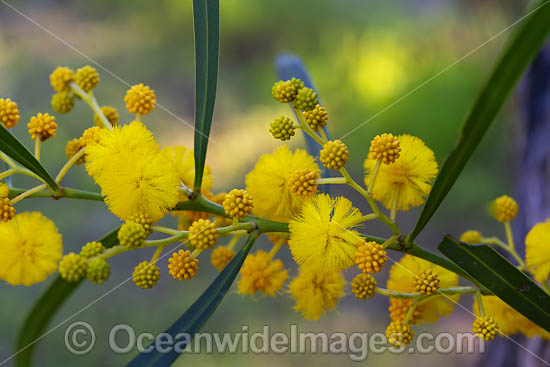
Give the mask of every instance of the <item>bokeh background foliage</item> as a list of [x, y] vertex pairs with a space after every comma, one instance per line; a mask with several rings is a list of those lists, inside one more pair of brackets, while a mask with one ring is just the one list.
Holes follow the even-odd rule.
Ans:
[[[237, 0], [221, 2], [222, 38], [219, 100], [213, 137], [217, 142], [208, 153], [208, 164], [213, 165], [217, 188], [242, 185], [244, 174], [259, 153], [270, 151], [273, 145], [266, 131], [266, 123], [281, 110], [273, 110], [268, 88], [275, 78], [271, 63], [274, 55], [282, 51], [294, 51], [306, 61], [331, 114], [334, 136], [344, 134], [359, 123], [376, 114], [413, 87], [475, 47], [519, 17], [523, 6], [490, 2], [435, 3], [428, 1], [410, 1], [404, 6], [390, 1], [365, 4], [321, 2], [258, 2]], [[160, 4], [137, 3], [77, 2], [68, 5], [63, 2], [50, 1], [37, 4], [20, 4], [23, 11], [126, 80], [147, 82], [157, 90], [161, 104], [189, 122], [193, 98], [191, 15], [190, 3], [173, 1]], [[364, 152], [372, 134], [388, 130], [418, 134], [434, 149], [440, 162], [453, 144], [460, 124], [502, 44], [498, 38], [470, 58], [375, 118], [363, 129], [346, 140], [352, 152]], [[0, 13], [5, 28], [1, 30], [0, 49], [6, 56], [0, 61], [1, 92], [23, 102], [23, 119], [37, 111], [49, 109], [48, 73], [55, 64], [81, 65], [87, 61], [4, 7]], [[423, 242], [436, 244], [441, 228], [457, 233], [473, 222], [490, 230], [479, 204], [509, 189], [514, 181], [509, 171], [510, 123], [507, 129], [493, 129], [444, 205], [439, 216], [420, 237]], [[182, 288], [168, 280], [147, 296], [128, 286], [104, 305], [100, 304], [78, 316], [93, 322], [104, 348], [89, 355], [90, 361], [120, 364], [126, 358], [107, 353], [106, 335], [112, 325], [125, 321], [140, 330], [158, 331], [171, 321], [169, 315], [180, 314], [212, 278], [206, 276]], [[341, 309], [342, 315], [331, 315], [318, 325], [304, 322], [289, 311], [290, 305], [286, 299], [260, 300], [254, 305], [232, 294], [224, 303], [224, 316], [215, 316], [206, 326], [213, 330], [239, 330], [241, 324], [259, 325], [264, 322], [283, 327], [291, 321], [309, 329], [351, 331], [360, 319], [366, 330], [382, 329], [382, 323], [367, 318], [373, 312], [383, 312], [385, 302], [373, 302], [367, 311], [355, 300], [347, 300]], [[116, 220], [99, 204], [88, 205], [66, 201], [62, 203], [40, 202], [47, 205], [46, 214], [56, 220], [65, 238], [65, 247], [70, 250], [115, 226]], [[147, 123], [167, 143], [189, 143], [193, 133], [171, 114], [159, 111]], [[2, 286], [7, 300], [2, 323], [12, 330], [23, 317], [18, 305], [35, 297], [41, 286], [24, 289]], [[117, 259], [120, 274], [98, 289], [88, 286], [69, 302], [66, 308], [78, 309], [123, 279], [140, 257], [136, 253], [134, 258]], [[60, 347], [63, 338], [61, 329], [46, 340], [38, 352], [45, 363], [74, 363], [74, 357]], [[100, 101], [122, 107], [122, 96], [126, 86], [103, 72]], [[60, 138], [67, 140], [79, 134], [83, 127], [77, 120], [92, 118], [84, 108], [77, 108], [76, 114], [66, 119], [60, 129]], [[56, 167], [61, 164], [62, 144], [52, 144], [43, 160]], [[10, 356], [13, 335], [2, 334], [0, 354]], [[68, 181], [95, 190], [81, 172], [72, 174]], [[224, 356], [226, 361], [260, 361], [267, 356]], [[469, 315], [454, 315], [437, 327], [443, 330]], [[300, 363], [300, 356], [269, 356], [287, 364]], [[190, 356], [197, 363], [209, 363], [220, 356]], [[514, 121], [513, 106], [507, 106], [501, 120]], [[356, 154], [352, 162], [358, 176], [362, 157]], [[142, 315], [155, 307], [160, 310], [154, 320]], [[461, 214], [468, 213], [468, 224], [456, 219]], [[323, 361], [338, 359], [345, 363], [347, 357], [330, 356]], [[38, 67], [34, 61], [39, 54], [43, 61]], [[418, 213], [403, 218], [411, 223]], [[386, 361], [387, 356], [372, 356], [380, 361]], [[437, 356], [425, 360], [437, 364]], [[460, 364], [472, 356], [460, 356]], [[400, 363], [398, 356], [387, 363]], [[235, 313], [233, 324], [227, 314]], [[488, 171], [487, 161], [495, 162]], [[239, 139], [245, 132], [250, 139]], [[173, 49], [174, 42], [182, 47]]]

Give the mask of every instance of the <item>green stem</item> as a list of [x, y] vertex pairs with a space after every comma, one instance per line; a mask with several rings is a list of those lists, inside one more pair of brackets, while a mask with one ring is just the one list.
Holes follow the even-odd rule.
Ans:
[[17, 172], [17, 170], [13, 168], [11, 168], [1, 173], [0, 174], [0, 180], [1, 180]]
[[370, 179], [367, 191], [369, 195], [372, 195], [373, 188], [379, 171], [382, 162], [379, 158], [376, 163]]
[[55, 182], [59, 185], [64, 177], [68, 172], [73, 165], [85, 154], [85, 148], [81, 148], [75, 155], [69, 159], [59, 172], [55, 179]]
[[506, 235], [508, 246], [511, 251], [515, 251], [515, 246], [512, 231], [511, 227], [510, 222], [505, 222], [504, 224]]
[[172, 235], [175, 235], [181, 232], [178, 230], [161, 226], [153, 226], [150, 228], [154, 231]]
[[534, 274], [526, 265], [524, 261], [514, 248], [516, 247], [510, 247], [509, 244], [506, 244], [499, 239], [495, 237], [491, 237], [489, 238], [482, 238], [482, 243], [495, 245], [501, 248], [510, 254], [516, 261], [519, 265], [520, 270], [524, 270], [530, 272], [528, 273]]
[[301, 111], [298, 111], [292, 106], [293, 109], [300, 122], [300, 126], [301, 126], [304, 132], [305, 132], [315, 140], [319, 145], [323, 146], [326, 142], [326, 139], [325, 141], [314, 132], [304, 119], [303, 115]]
[[23, 192], [17, 196], [10, 200], [10, 204], [13, 205], [27, 197], [33, 194], [43, 190], [47, 188], [47, 184], [42, 184]]
[[[376, 287], [375, 289], [376, 293], [387, 296], [397, 298], [418, 298], [424, 296], [419, 293], [409, 293], [399, 292], [388, 289]], [[468, 294], [473, 294], [479, 291], [476, 287], [451, 287], [449, 288], [439, 289], [436, 295], [441, 294], [445, 295]]]
[[346, 169], [343, 168], [339, 170], [346, 179], [348, 185], [349, 185], [361, 194], [366, 200], [369, 204], [373, 212], [377, 214], [379, 219], [387, 225], [391, 229], [394, 234], [401, 234], [400, 230], [396, 223], [392, 221], [381, 211], [371, 195], [360, 185], [354, 180]]
[[[34, 192], [26, 197], [28, 198], [33, 197], [51, 198], [55, 199], [66, 198], [79, 199], [86, 200], [103, 201], [103, 198], [101, 194], [77, 189], [70, 188], [64, 187], [66, 188], [60, 188], [59, 192], [55, 192], [50, 189], [37, 192]], [[10, 188], [9, 197], [12, 198], [29, 190], [18, 188]]]
[[35, 158], [39, 161], [40, 161], [40, 155], [41, 141], [40, 137], [36, 137], [35, 141], [34, 154]]
[[320, 178], [315, 180], [317, 185], [322, 184], [346, 184], [347, 182], [346, 178], [344, 177], [330, 177], [328, 178]]
[[88, 104], [94, 113], [98, 115], [100, 119], [102, 126], [98, 127], [103, 127], [112, 130], [112, 127], [108, 120], [103, 113], [97, 101], [91, 92], [87, 93], [78, 86], [75, 82], [71, 82], [70, 84], [72, 91]]
[[481, 292], [478, 291], [474, 293], [476, 298], [479, 311], [481, 317], [483, 317], [485, 316], [485, 312], [483, 303], [481, 295]]

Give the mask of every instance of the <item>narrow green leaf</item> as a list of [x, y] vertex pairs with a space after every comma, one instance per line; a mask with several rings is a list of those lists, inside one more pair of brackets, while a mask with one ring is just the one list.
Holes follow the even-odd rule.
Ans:
[[505, 50], [478, 98], [463, 127], [461, 135], [456, 146], [444, 163], [437, 177], [417, 223], [415, 227], [408, 237], [409, 241], [413, 241], [427, 224], [446, 196], [458, 178], [464, 167], [481, 140], [511, 91], [533, 58], [542, 46], [550, 30], [550, 3], [546, 0], [537, 3], [537, 5], [531, 12], [512, 38]]
[[[185, 334], [191, 337], [204, 325], [214, 312], [223, 299], [225, 295], [230, 288], [246, 257], [258, 235], [257, 232], [251, 234], [241, 249], [234, 258], [203, 293], [165, 332], [172, 336], [173, 340], [175, 341], [174, 345], [178, 345], [181, 349], [177, 351], [175, 347], [169, 353], [161, 353], [155, 348], [150, 352], [142, 352], [131, 361], [127, 366], [136, 367], [146, 367], [144, 366], [159, 367], [170, 366], [178, 357], [186, 347], [190, 339], [183, 339], [177, 335]], [[155, 344], [154, 340], [151, 345]]]
[[207, 148], [215, 103], [218, 72], [219, 46], [219, 0], [193, 0], [194, 31], [195, 45], [195, 121], [194, 146], [195, 170], [194, 191], [200, 192], [204, 170]]
[[7, 130], [4, 126], [0, 124], [0, 151], [4, 153], [11, 158], [44, 180], [53, 191], [58, 191], [58, 186], [54, 180], [39, 162], [18, 139]]
[[470, 245], [457, 241], [447, 234], [439, 245], [439, 250], [478, 282], [513, 308], [532, 321], [550, 332], [550, 296], [546, 293], [526, 275], [518, 269], [505, 258], [492, 248], [486, 245]]
[[[58, 327], [55, 327], [49, 331], [45, 331], [47, 327], [58, 311], [68, 298], [78, 287], [83, 281], [71, 283], [64, 280], [58, 275], [48, 288], [44, 291], [27, 316], [20, 329], [16, 349], [14, 356], [18, 367], [30, 367], [34, 349], [41, 340]], [[117, 234], [118, 228], [103, 237], [100, 241], [106, 248], [114, 247], [118, 242]]]

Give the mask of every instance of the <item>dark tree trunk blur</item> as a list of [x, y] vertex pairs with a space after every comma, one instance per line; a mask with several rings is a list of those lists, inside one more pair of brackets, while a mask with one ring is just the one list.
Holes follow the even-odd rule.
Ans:
[[[517, 218], [513, 223], [515, 241], [519, 252], [524, 256], [524, 237], [533, 225], [550, 218], [550, 44], [547, 44], [535, 59], [522, 82], [519, 105], [521, 114], [518, 128], [517, 171], [509, 174], [516, 174], [517, 180], [516, 197], [521, 208]], [[550, 344], [538, 338], [530, 339], [517, 335], [512, 337], [519, 345], [501, 337], [487, 344], [487, 352], [481, 357], [479, 365], [495, 367], [506, 366], [519, 366], [523, 367], [546, 366], [550, 365]]]

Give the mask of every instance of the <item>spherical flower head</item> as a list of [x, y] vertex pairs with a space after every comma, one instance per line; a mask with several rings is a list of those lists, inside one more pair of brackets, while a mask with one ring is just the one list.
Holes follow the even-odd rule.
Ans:
[[401, 321], [392, 321], [387, 328], [385, 333], [388, 343], [398, 348], [411, 343], [414, 333], [410, 325], [410, 324], [403, 325]]
[[306, 123], [310, 126], [313, 131], [317, 131], [321, 128], [327, 125], [328, 121], [328, 113], [325, 108], [317, 104], [314, 108], [308, 111], [303, 111], [302, 113]]
[[99, 255], [103, 253], [105, 249], [102, 243], [97, 241], [93, 241], [85, 244], [82, 248], [79, 255], [85, 258], [91, 258]]
[[273, 297], [281, 289], [288, 277], [288, 273], [280, 259], [272, 259], [270, 255], [264, 251], [260, 250], [255, 254], [249, 254], [245, 260], [240, 271], [241, 277], [237, 284], [239, 293], [254, 295], [257, 291]]
[[467, 230], [461, 235], [459, 240], [462, 242], [469, 244], [478, 244], [482, 243], [482, 233], [476, 230]]
[[333, 170], [338, 170], [344, 167], [347, 162], [349, 158], [349, 152], [347, 147], [344, 143], [339, 140], [334, 140], [326, 143], [323, 147], [320, 153], [320, 160], [326, 168]]
[[50, 115], [47, 113], [38, 113], [37, 115], [32, 117], [27, 125], [29, 130], [28, 131], [31, 136], [32, 140], [39, 138], [42, 142], [50, 138], [55, 137], [58, 125], [55, 121], [55, 117]]
[[82, 134], [82, 135], [79, 140], [82, 146], [85, 146], [99, 143], [100, 139], [99, 137], [101, 130], [101, 128], [97, 126], [92, 126], [94, 127], [87, 128]]
[[384, 133], [384, 134], [375, 136], [371, 142], [369, 150], [369, 158], [376, 160], [380, 160], [387, 165], [393, 163], [400, 155], [401, 149], [399, 141], [397, 137], [389, 133]]
[[357, 265], [359, 269], [366, 273], [374, 274], [380, 272], [385, 265], [387, 261], [387, 253], [383, 245], [373, 241], [368, 241], [359, 245], [354, 255], [354, 261]]
[[90, 92], [93, 89], [98, 85], [100, 80], [99, 75], [96, 69], [88, 65], [78, 69], [75, 75], [74, 80], [79, 87], [86, 92]]
[[297, 91], [295, 98], [292, 102], [293, 106], [298, 110], [308, 111], [314, 109], [318, 102], [318, 95], [314, 90], [310, 88], [305, 87]]
[[357, 232], [351, 228], [361, 221], [362, 214], [352, 204], [348, 199], [341, 197], [334, 199], [324, 193], [316, 196], [311, 200], [304, 203], [300, 214], [290, 220], [289, 225], [290, 234], [289, 245], [292, 255], [297, 264], [322, 271], [340, 271], [348, 268], [353, 265], [354, 255], [361, 240]]
[[172, 256], [169, 260], [168, 268], [170, 273], [176, 280], [190, 279], [195, 276], [199, 269], [198, 264], [199, 264], [199, 260], [191, 257], [191, 252], [188, 250], [184, 250], [180, 249], [179, 252], [174, 252]]
[[252, 196], [245, 190], [239, 189], [232, 189], [226, 196], [222, 204], [224, 208], [226, 214], [233, 218], [245, 218], [252, 212], [254, 205]]
[[59, 92], [67, 91], [71, 91], [70, 83], [74, 81], [75, 75], [74, 71], [68, 67], [64, 67], [58, 66], [50, 75], [50, 83], [53, 89]]
[[[110, 124], [110, 125], [114, 127], [114, 126], [118, 125], [119, 120], [120, 116], [117, 109], [111, 106], [103, 106], [102, 105], [101, 110], [103, 114]], [[102, 120], [101, 120], [100, 116], [96, 113], [95, 112], [93, 118], [95, 125], [99, 126], [103, 126]]]
[[418, 274], [416, 279], [414, 282], [415, 291], [423, 295], [432, 295], [437, 293], [439, 286], [440, 281], [438, 275], [430, 269], [427, 269], [422, 271]]
[[155, 264], [148, 261], [143, 261], [136, 266], [133, 271], [132, 276], [133, 281], [139, 288], [146, 289], [150, 289], [154, 287], [157, 283], [160, 278], [160, 273], [159, 269]]
[[136, 121], [122, 127], [116, 127], [111, 131], [107, 129], [101, 129], [97, 130], [98, 143], [86, 145], [86, 169], [100, 187], [110, 210], [121, 219], [127, 220], [137, 212], [147, 214], [156, 222], [178, 202], [180, 182], [172, 159], [167, 150], [161, 151], [150, 133], [141, 122]]
[[16, 126], [20, 118], [20, 112], [18, 108], [17, 103], [8, 98], [4, 99], [0, 98], [0, 121], [6, 128], [10, 128]]
[[152, 220], [151, 216], [146, 213], [135, 213], [131, 215], [130, 214], [128, 221], [131, 222], [137, 223], [143, 226], [143, 227], [149, 236], [152, 232], [153, 232], [152, 227], [154, 223], [153, 218]]
[[525, 261], [526, 259], [526, 264], [530, 269], [534, 270], [534, 276], [536, 280], [542, 283], [545, 283], [550, 273], [550, 251], [548, 251], [548, 245], [550, 242], [550, 221], [546, 221], [537, 224], [530, 230], [525, 239], [526, 250]]
[[69, 282], [77, 282], [81, 280], [86, 274], [87, 270], [87, 264], [85, 258], [77, 254], [71, 252], [62, 258], [59, 264], [59, 270], [60, 276], [64, 279]]
[[270, 124], [270, 132], [274, 138], [282, 141], [286, 141], [291, 139], [291, 137], [295, 135], [296, 128], [293, 121], [289, 117], [285, 116], [281, 116], [274, 119]]
[[219, 246], [212, 251], [211, 258], [211, 262], [215, 269], [221, 272], [230, 262], [235, 256], [235, 252], [231, 249], [226, 246]]
[[218, 233], [214, 225], [210, 220], [204, 219], [200, 219], [192, 223], [189, 229], [189, 238], [190, 242], [193, 247], [201, 250], [205, 250], [213, 247], [216, 243], [218, 239]]
[[[413, 301], [407, 298], [400, 298], [390, 297], [390, 305], [388, 309], [390, 314], [390, 318], [395, 321], [399, 320], [400, 321], [404, 320], [409, 312], [411, 306]], [[422, 319], [423, 315], [417, 306], [410, 317], [410, 324], [418, 324]]]
[[[86, 147], [81, 143], [81, 139], [77, 138], [76, 138], [67, 142], [66, 146], [65, 147], [65, 151], [67, 158], [71, 158], [76, 154], [83, 148]], [[85, 162], [85, 156], [80, 157], [75, 164], [79, 165]]]
[[[373, 189], [373, 195], [375, 199], [382, 202], [384, 206], [389, 210], [392, 206], [394, 197], [397, 193], [397, 202], [396, 209], [404, 211], [422, 204], [430, 191], [432, 182], [436, 176], [438, 171], [438, 166], [433, 151], [428, 148], [420, 139], [409, 135], [402, 135], [398, 137], [401, 149], [400, 156], [392, 164], [380, 166], [376, 180]], [[369, 157], [364, 161], [365, 177], [365, 184], [368, 186], [377, 161]]]
[[[180, 180], [187, 188], [194, 188], [195, 169], [194, 151], [183, 146], [165, 147], [168, 156], [171, 157], [173, 163], [174, 163], [176, 172]], [[211, 168], [207, 165], [205, 165], [203, 179], [201, 189], [203, 195], [208, 196], [213, 185], [213, 181], [211, 173]], [[187, 198], [183, 199], [187, 201]]]
[[143, 225], [133, 222], [125, 222], [120, 228], [117, 235], [120, 245], [124, 247], [132, 249], [140, 247], [148, 236], [147, 232]]
[[314, 195], [317, 191], [317, 187], [316, 180], [320, 177], [318, 172], [307, 169], [297, 170], [289, 177], [288, 182], [288, 186], [291, 193], [298, 196], [305, 197], [310, 197]]
[[[541, 336], [545, 339], [549, 338], [550, 334], [505, 303], [501, 299], [496, 296], [482, 296], [483, 307], [486, 315], [490, 315], [498, 326], [498, 333], [506, 335], [514, 334], [520, 332], [529, 338], [537, 336]], [[476, 298], [473, 307], [473, 312], [478, 318], [481, 317], [479, 310], [477, 299]]]
[[373, 297], [375, 294], [375, 290], [377, 283], [375, 279], [371, 275], [362, 273], [357, 275], [356, 275], [352, 281], [351, 285], [352, 291], [358, 299], [364, 300]]
[[[404, 293], [416, 293], [415, 282], [418, 274], [429, 269], [439, 278], [439, 288], [446, 288], [455, 287], [458, 283], [458, 275], [446, 269], [411, 255], [405, 255], [400, 261], [392, 266], [387, 284], [388, 289]], [[444, 295], [434, 295], [415, 309], [420, 314], [419, 321], [428, 322], [436, 322], [440, 316], [447, 316], [452, 313], [455, 305], [459, 298], [459, 295], [448, 296]], [[393, 320], [397, 320], [397, 317], [405, 317], [394, 310], [393, 314], [390, 314]], [[394, 299], [392, 298], [392, 305]]]
[[477, 317], [472, 326], [473, 331], [477, 337], [484, 341], [489, 341], [493, 339], [497, 336], [498, 332], [498, 326], [493, 317], [491, 316], [485, 316], [483, 317]]
[[8, 185], [2, 182], [0, 182], [0, 198], [4, 198], [8, 197], [10, 188], [9, 187]]
[[53, 95], [51, 101], [51, 106], [54, 111], [60, 113], [64, 114], [69, 112], [73, 109], [74, 105], [74, 96], [71, 92], [67, 92], [59, 92]]
[[304, 318], [311, 320], [317, 320], [328, 311], [335, 308], [339, 299], [344, 296], [344, 291], [345, 281], [343, 276], [340, 272], [322, 271], [318, 271], [306, 267], [302, 267], [298, 276], [291, 281], [289, 287], [289, 293], [296, 302], [294, 309], [300, 312]]
[[491, 206], [491, 214], [500, 222], [509, 222], [513, 220], [517, 215], [519, 207], [516, 201], [512, 197], [505, 195], [503, 195], [494, 200]]
[[292, 102], [296, 97], [298, 90], [295, 84], [290, 80], [285, 81], [279, 81], [274, 84], [272, 88], [272, 95], [274, 99], [281, 103], [285, 103]]
[[293, 153], [287, 146], [281, 146], [272, 153], [262, 155], [259, 159], [253, 170], [246, 176], [246, 190], [253, 197], [255, 202], [253, 212], [256, 215], [268, 219], [277, 221], [286, 222], [299, 211], [302, 205], [307, 199], [291, 194], [288, 185], [288, 180], [293, 173], [297, 170], [307, 169], [319, 173], [319, 168], [312, 156], [305, 151], [300, 149]]
[[3, 222], [5, 222], [9, 221], [15, 216], [16, 212], [15, 208], [11, 205], [10, 200], [10, 199], [6, 197], [2, 199], [0, 199], [0, 218], [1, 218]]
[[24, 212], [16, 216], [8, 222], [0, 222], [0, 254], [0, 278], [12, 285], [21, 285], [29, 286], [44, 281], [46, 277], [57, 270], [57, 265], [62, 255], [62, 238], [53, 222], [38, 212]]
[[131, 87], [125, 94], [124, 101], [129, 112], [143, 115], [147, 114], [155, 109], [156, 101], [156, 96], [154, 91], [147, 86], [141, 83]]
[[110, 266], [105, 259], [99, 258], [94, 258], [89, 261], [87, 267], [87, 271], [86, 276], [92, 283], [96, 284], [100, 284], [107, 280], [110, 274]]

